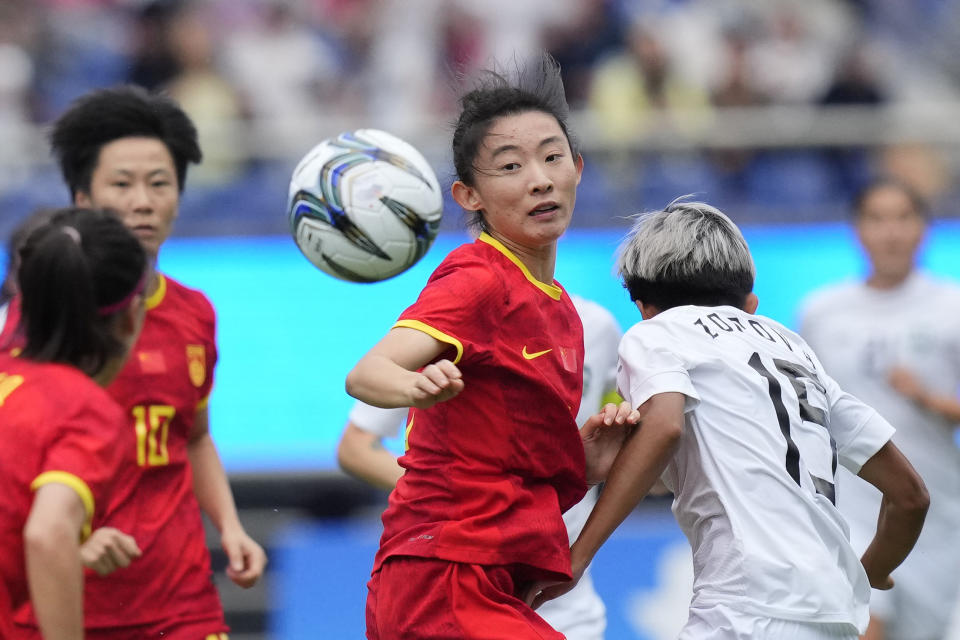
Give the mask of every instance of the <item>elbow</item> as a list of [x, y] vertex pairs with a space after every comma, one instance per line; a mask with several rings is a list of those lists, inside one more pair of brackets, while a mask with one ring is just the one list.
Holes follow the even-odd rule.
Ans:
[[914, 515], [920, 519], [924, 519], [929, 509], [930, 503], [930, 496], [928, 491], [922, 480], [918, 480], [918, 485], [912, 494], [910, 499], [905, 507]]
[[35, 521], [29, 520], [23, 531], [23, 536], [25, 555], [31, 557], [48, 557], [71, 545], [79, 547], [79, 540], [80, 532], [73, 530], [65, 521], [52, 521], [42, 524]]
[[915, 475], [908, 489], [892, 501], [897, 509], [906, 517], [921, 522], [924, 520], [930, 505], [930, 495], [924, 483], [919, 475]]
[[347, 394], [356, 399], [360, 399], [359, 392], [359, 384], [357, 371], [355, 367], [347, 374], [345, 382], [345, 390]]
[[683, 433], [684, 422], [682, 418], [681, 419], [672, 421], [664, 427], [661, 433], [665, 443], [671, 452], [673, 451], [679, 446]]

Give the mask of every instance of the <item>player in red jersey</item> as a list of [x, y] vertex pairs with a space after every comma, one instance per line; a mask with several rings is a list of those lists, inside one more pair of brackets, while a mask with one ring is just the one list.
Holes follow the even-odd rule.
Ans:
[[[146, 260], [138, 241], [111, 215], [101, 211], [63, 210], [32, 232], [22, 245], [19, 275], [25, 340], [20, 356], [0, 355], [0, 486], [5, 488], [0, 507], [0, 640], [12, 638], [13, 611], [31, 598], [42, 633], [47, 640], [83, 638], [83, 580], [80, 545], [100, 519], [115, 477], [130, 463], [126, 448], [116, 446], [124, 421], [121, 409], [103, 389], [121, 369], [143, 321], [143, 291]], [[122, 563], [140, 553], [133, 539], [121, 534], [115, 536], [123, 550]]]
[[[465, 97], [452, 145], [459, 179], [451, 190], [461, 207], [474, 213], [481, 232], [477, 241], [452, 251], [432, 275], [419, 298], [347, 376], [347, 392], [371, 405], [414, 407], [408, 426], [408, 451], [399, 461], [405, 469], [383, 516], [384, 531], [374, 565], [367, 603], [367, 637], [373, 640], [452, 638], [563, 638], [518, 597], [532, 580], [571, 579], [568, 540], [561, 513], [580, 500], [586, 489], [585, 468], [593, 474], [593, 455], [588, 461], [575, 420], [581, 396], [583, 353], [582, 326], [569, 296], [553, 278], [557, 241], [570, 223], [583, 164], [568, 135], [562, 83], [555, 62], [546, 55], [514, 85], [495, 72]], [[589, 421], [588, 432], [603, 421], [624, 423], [630, 408], [611, 405]]]
[[[153, 638], [168, 640], [200, 640], [225, 637], [228, 630], [212, 576], [201, 516], [201, 508], [219, 530], [228, 561], [227, 575], [240, 586], [249, 587], [260, 577], [267, 559], [261, 547], [246, 534], [240, 522], [223, 467], [209, 433], [207, 404], [216, 357], [214, 310], [204, 294], [184, 286], [156, 270], [156, 259], [177, 215], [188, 163], [201, 160], [195, 128], [184, 112], [170, 99], [130, 86], [94, 91], [80, 98], [56, 121], [51, 135], [52, 147], [75, 203], [112, 209], [139, 239], [148, 256], [147, 312], [142, 333], [126, 366], [108, 390], [124, 409], [128, 425], [123, 443], [130, 446], [136, 471], [124, 480], [107, 513], [110, 525], [135, 536], [144, 553], [137, 563], [106, 578], [90, 576], [85, 587], [86, 638], [115, 640]], [[106, 539], [100, 549], [103, 555], [118, 553]], [[37, 637], [27, 626], [21, 625], [25, 637]], [[29, 618], [18, 616], [18, 623], [29, 623]]]

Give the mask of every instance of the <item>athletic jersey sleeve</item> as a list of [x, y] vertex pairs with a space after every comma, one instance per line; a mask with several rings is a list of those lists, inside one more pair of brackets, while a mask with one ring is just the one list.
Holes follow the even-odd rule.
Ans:
[[477, 259], [453, 260], [449, 257], [433, 274], [415, 303], [404, 311], [394, 326], [417, 329], [450, 346], [455, 351], [449, 358], [456, 364], [463, 358], [472, 358], [481, 352], [487, 351], [503, 320], [495, 311], [503, 308], [504, 287], [497, 274]]
[[875, 410], [852, 395], [844, 391], [834, 379], [824, 372], [823, 366], [812, 352], [808, 352], [819, 372], [819, 378], [824, 388], [829, 408], [829, 431], [837, 446], [838, 462], [856, 475], [862, 466], [891, 439], [895, 431], [894, 427]]
[[408, 412], [408, 408], [404, 407], [387, 409], [374, 406], [358, 401], [352, 407], [348, 418], [351, 423], [364, 431], [371, 433], [383, 438], [389, 438], [397, 435], [406, 419]]
[[659, 327], [639, 323], [630, 329], [621, 341], [618, 351], [619, 359], [617, 383], [619, 393], [635, 408], [640, 406], [654, 395], [669, 392], [679, 392], [686, 396], [684, 411], [688, 412], [695, 409], [700, 399], [693, 385], [688, 372], [691, 366], [681, 355], [662, 346], [675, 343], [675, 337], [669, 336]]
[[[200, 389], [200, 395], [201, 399], [197, 406], [198, 410], [203, 409], [207, 404], [213, 385], [215, 365], [218, 359], [218, 354], [216, 342], [216, 315], [212, 304], [206, 296], [198, 292], [196, 306], [200, 322], [200, 326], [205, 338], [203, 353], [196, 356], [204, 361], [204, 379]], [[192, 362], [188, 366], [195, 366]]]
[[117, 445], [118, 431], [123, 422], [120, 410], [106, 397], [99, 399], [98, 403], [111, 403], [110, 407], [100, 407], [87, 403], [58, 425], [56, 434], [44, 455], [39, 473], [30, 484], [34, 491], [47, 484], [56, 483], [67, 485], [75, 491], [82, 501], [86, 514], [82, 537], [86, 539], [90, 535], [93, 519], [99, 504], [103, 502], [112, 478], [117, 475], [117, 469], [123, 463], [124, 447]]

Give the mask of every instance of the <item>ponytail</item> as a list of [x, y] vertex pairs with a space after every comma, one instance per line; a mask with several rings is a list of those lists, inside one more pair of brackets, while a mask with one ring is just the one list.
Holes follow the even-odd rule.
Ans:
[[22, 356], [38, 361], [59, 362], [76, 366], [89, 375], [98, 373], [109, 359], [122, 353], [125, 346], [113, 331], [113, 317], [127, 307], [143, 287], [146, 258], [138, 241], [114, 215], [102, 211], [71, 208], [56, 212], [47, 224], [33, 231], [20, 249], [19, 285], [22, 301], [21, 329], [27, 338]]

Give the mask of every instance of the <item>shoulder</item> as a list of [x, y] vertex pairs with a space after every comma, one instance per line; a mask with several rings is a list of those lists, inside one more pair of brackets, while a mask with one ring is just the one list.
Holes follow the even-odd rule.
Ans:
[[184, 317], [184, 311], [189, 309], [189, 314], [203, 325], [213, 327], [216, 323], [216, 312], [210, 300], [202, 291], [188, 287], [168, 276], [162, 275], [165, 281], [165, 288], [163, 300], [159, 304], [160, 308], [164, 307], [176, 310], [178, 316]]
[[855, 281], [847, 281], [845, 282], [828, 285], [815, 290], [802, 299], [799, 306], [801, 318], [811, 318], [826, 313], [844, 303], [849, 303], [851, 296], [859, 295], [862, 289], [862, 283]]
[[501, 286], [503, 279], [503, 272], [497, 260], [491, 258], [492, 254], [485, 249], [481, 243], [464, 244], [452, 251], [431, 274], [427, 284], [428, 288], [443, 287], [462, 294], [490, 291]]

